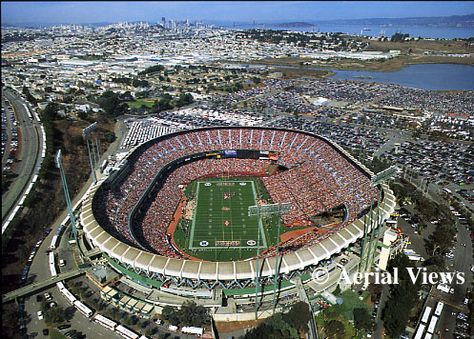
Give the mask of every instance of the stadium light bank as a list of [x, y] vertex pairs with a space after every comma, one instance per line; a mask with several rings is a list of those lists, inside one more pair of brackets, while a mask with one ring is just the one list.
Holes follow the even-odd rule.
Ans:
[[[381, 271], [379, 268], [372, 272], [357, 272], [350, 276], [343, 265], [335, 263], [341, 270], [339, 281], [341, 283], [352, 285], [358, 285], [362, 284], [366, 286], [371, 283], [379, 285], [399, 285], [399, 276], [400, 276], [398, 267], [394, 267], [392, 273], [387, 271]], [[414, 284], [421, 280], [421, 284], [426, 285], [430, 284], [435, 285], [441, 283], [450, 285], [454, 283], [462, 286], [465, 282], [465, 272], [428, 272], [426, 267], [406, 267], [408, 275], [413, 284]], [[325, 267], [319, 267], [313, 271], [312, 276], [318, 284], [324, 284], [328, 282], [330, 278], [330, 271]]]

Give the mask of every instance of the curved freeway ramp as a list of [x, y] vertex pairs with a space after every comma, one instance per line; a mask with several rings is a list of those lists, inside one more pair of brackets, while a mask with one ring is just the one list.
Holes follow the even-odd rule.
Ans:
[[20, 151], [18, 157], [21, 161], [17, 162], [15, 171], [18, 175], [15, 181], [14, 180], [6, 193], [2, 195], [2, 234], [4, 234], [6, 227], [6, 221], [15, 209], [23, 195], [25, 194], [33, 179], [35, 172], [39, 170], [41, 166], [41, 154], [43, 142], [43, 135], [41, 131], [41, 124], [37, 120], [29, 118], [27, 103], [11, 90], [4, 90], [4, 95], [11, 104], [15, 112], [21, 133]]

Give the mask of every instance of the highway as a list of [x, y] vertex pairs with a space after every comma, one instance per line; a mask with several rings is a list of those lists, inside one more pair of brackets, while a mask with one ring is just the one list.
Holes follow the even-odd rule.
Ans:
[[7, 162], [10, 152], [12, 136], [12, 124], [10, 119], [13, 114], [12, 110], [5, 103], [5, 98], [2, 94], [2, 106], [4, 110], [4, 114], [6, 118], [6, 122], [5, 122], [7, 138], [4, 152], [2, 155], [2, 168], [4, 168]]
[[[33, 176], [35, 169], [39, 169], [41, 165], [41, 147], [43, 142], [43, 138], [39, 123], [30, 119], [24, 105], [26, 102], [10, 90], [4, 90], [4, 95], [10, 102], [16, 114], [18, 125], [21, 131], [21, 148], [17, 158], [22, 160], [16, 164], [15, 172], [19, 175], [12, 183], [8, 191], [2, 195], [2, 225], [4, 224], [10, 212], [23, 195], [29, 184]], [[2, 235], [5, 229], [2, 227]]]

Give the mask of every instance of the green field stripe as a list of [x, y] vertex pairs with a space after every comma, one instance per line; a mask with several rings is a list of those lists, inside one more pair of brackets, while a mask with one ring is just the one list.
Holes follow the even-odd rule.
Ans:
[[[211, 181], [211, 186], [201, 187], [202, 182], [198, 183], [199, 190], [195, 197], [199, 196], [193, 221], [192, 234], [193, 232], [192, 242], [189, 248], [194, 250], [203, 251], [217, 249], [221, 250], [227, 248], [213, 246], [205, 247], [195, 246], [194, 241], [198, 241], [205, 240], [210, 242], [218, 240], [230, 241], [237, 240], [241, 241], [241, 246], [232, 247], [229, 249], [251, 249], [262, 245], [257, 243], [255, 247], [245, 246], [248, 239], [256, 239], [259, 226], [255, 221], [247, 217], [247, 209], [249, 205], [256, 203], [255, 189], [254, 182], [246, 180], [241, 181]], [[216, 192], [220, 197], [227, 191], [237, 196], [235, 200], [230, 200], [231, 207], [224, 200], [216, 201]], [[227, 231], [224, 226], [224, 220], [228, 220], [232, 223]], [[246, 226], [245, 230], [240, 227], [242, 225], [241, 220], [242, 215], [246, 218], [245, 222]], [[250, 185], [244, 186], [239, 184], [244, 181]], [[223, 211], [223, 207], [229, 207], [230, 211]], [[227, 187], [222, 184], [233, 183], [233, 185]], [[202, 228], [202, 224], [209, 227]], [[253, 191], [249, 194], [249, 189]], [[267, 237], [263, 237], [265, 242]], [[217, 183], [218, 189], [215, 188]], [[220, 233], [223, 234], [221, 239]]]
[[[258, 231], [262, 232], [261, 233], [261, 236], [264, 244], [263, 245], [264, 248], [267, 248], [267, 243], [265, 234], [261, 218], [259, 218], [258, 223]], [[254, 204], [256, 205], [257, 203], [256, 198], [257, 196], [255, 186], [253, 180], [252, 182], [252, 188], [254, 196]], [[257, 246], [260, 246], [260, 244], [257, 244]]]
[[190, 246], [193, 246], [194, 232], [196, 219], [197, 209], [199, 201], [198, 196], [199, 198], [199, 192], [200, 182], [197, 183], [196, 196], [196, 204], [195, 209], [193, 213], [193, 218], [191, 228], [191, 233], [189, 242]]

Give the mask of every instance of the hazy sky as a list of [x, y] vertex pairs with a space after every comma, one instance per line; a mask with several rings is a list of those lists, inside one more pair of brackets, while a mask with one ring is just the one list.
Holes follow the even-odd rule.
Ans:
[[253, 1], [243, 2], [230, 1], [202, 2], [65, 2], [9, 2], [1, 1], [1, 19], [3, 24], [86, 23], [129, 21], [143, 21], [157, 22], [163, 17], [170, 19], [177, 19], [229, 21], [255, 21], [259, 22], [272, 21], [298, 21], [387, 17], [447, 16], [452, 15], [462, 15], [474, 13], [474, 1], [413, 2], [385, 1], [348, 1], [328, 2], [322, 1], [308, 2], [304, 1], [260, 2]]

